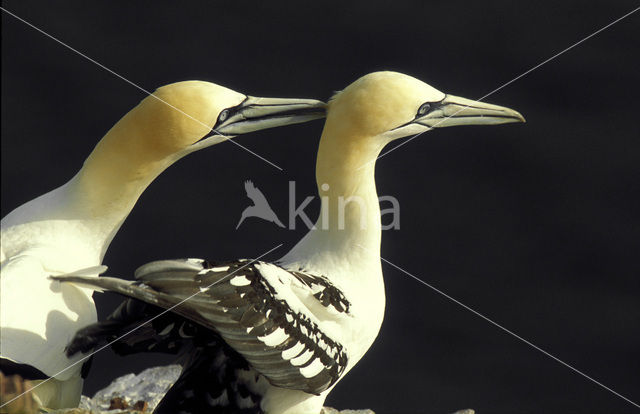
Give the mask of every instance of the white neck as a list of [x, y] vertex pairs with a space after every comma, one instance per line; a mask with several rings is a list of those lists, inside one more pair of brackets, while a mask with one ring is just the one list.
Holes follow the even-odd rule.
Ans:
[[[61, 252], [81, 248], [91, 265], [99, 265], [111, 241], [144, 190], [165, 169], [190, 151], [161, 145], [163, 131], [156, 128], [137, 126], [141, 117], [141, 104], [123, 117], [100, 141], [85, 162], [81, 170], [68, 183], [17, 208], [2, 220], [3, 242], [13, 250], [23, 251], [34, 246], [49, 246]], [[157, 140], [160, 144], [154, 145]]]
[[87, 162], [77, 175], [67, 184], [69, 191], [67, 192], [68, 202], [67, 211], [83, 221], [93, 235], [99, 239], [94, 241], [102, 245], [101, 260], [113, 238], [133, 208], [143, 192], [159, 174], [179, 158], [172, 157], [147, 163], [135, 163], [139, 160], [122, 159], [115, 162], [105, 160], [108, 165]]
[[313, 271], [323, 272], [325, 266], [335, 269], [344, 269], [345, 274], [365, 273], [364, 268], [379, 268], [379, 256], [381, 233], [380, 211], [374, 176], [375, 162], [369, 162], [376, 159], [385, 143], [375, 137], [347, 139], [340, 134], [332, 133], [332, 129], [325, 127], [319, 146], [316, 171], [316, 177], [321, 203], [320, 215], [314, 228], [281, 260], [283, 264], [296, 266]]

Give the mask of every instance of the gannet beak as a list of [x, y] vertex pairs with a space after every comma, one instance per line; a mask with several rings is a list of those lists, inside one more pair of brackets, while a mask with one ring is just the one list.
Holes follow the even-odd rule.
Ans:
[[509, 108], [468, 99], [452, 95], [446, 95], [444, 99], [438, 103], [434, 103], [435, 107], [428, 113], [424, 116], [417, 119], [414, 122], [433, 128], [437, 128], [462, 125], [488, 125], [518, 122], [525, 122], [524, 117], [518, 112]]
[[326, 103], [316, 100], [308, 99], [266, 98], [248, 96], [240, 105], [223, 110], [220, 114], [212, 132], [226, 137], [238, 135], [269, 128], [305, 122], [316, 119], [326, 117]]

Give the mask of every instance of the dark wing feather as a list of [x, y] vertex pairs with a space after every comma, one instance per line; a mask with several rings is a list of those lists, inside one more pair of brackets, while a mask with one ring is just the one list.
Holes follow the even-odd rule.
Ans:
[[[174, 307], [171, 311], [212, 330], [220, 334], [227, 344], [242, 356], [273, 385], [318, 394], [335, 383], [346, 367], [347, 357], [342, 345], [329, 338], [308, 316], [294, 311], [285, 300], [277, 299], [275, 290], [261, 273], [256, 264], [244, 261], [213, 264], [197, 259], [154, 262], [143, 266], [136, 272], [136, 283], [105, 277], [98, 278], [77, 276], [57, 277], [57, 279], [87, 284], [116, 292], [165, 309]], [[349, 305], [342, 293], [325, 278], [297, 272], [288, 274], [313, 290], [317, 299], [326, 306], [330, 305], [340, 312], [347, 312]]]
[[261, 396], [251, 391], [249, 386], [237, 375], [242, 372], [249, 373], [251, 372], [245, 359], [234, 351], [219, 338], [211, 337], [212, 341], [207, 347], [197, 347], [191, 352], [180, 376], [169, 390], [155, 410], [153, 414], [170, 414], [181, 413], [198, 414], [205, 413], [228, 414], [265, 414], [260, 407]]
[[341, 290], [335, 286], [324, 276], [311, 275], [306, 273], [292, 271], [290, 273], [312, 290], [317, 292], [313, 294], [325, 307], [332, 306], [339, 312], [349, 312], [350, 303], [345, 297]]
[[185, 345], [190, 345], [191, 341], [197, 330], [197, 325], [171, 312], [160, 315], [163, 309], [138, 300], [129, 298], [124, 301], [108, 318], [80, 329], [66, 348], [67, 355], [71, 356], [79, 352], [87, 353], [107, 344], [111, 343], [112, 349], [119, 355], [127, 355], [142, 352], [156, 352], [172, 354], [177, 354], [184, 349]]

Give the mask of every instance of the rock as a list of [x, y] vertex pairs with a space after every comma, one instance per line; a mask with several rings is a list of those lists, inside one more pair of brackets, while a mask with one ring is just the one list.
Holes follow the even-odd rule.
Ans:
[[129, 374], [118, 378], [105, 388], [99, 391], [91, 398], [83, 396], [79, 407], [86, 410], [113, 412], [108, 410], [115, 408], [119, 410], [128, 409], [143, 412], [152, 412], [167, 391], [178, 378], [181, 370], [180, 365], [169, 365], [169, 366], [149, 368], [137, 375]]
[[375, 412], [369, 409], [357, 410], [346, 409], [341, 411], [338, 411], [337, 409], [329, 407], [323, 407], [323, 408], [320, 414], [375, 414]]
[[[43, 411], [52, 414], [150, 414], [160, 401], [166, 392], [178, 378], [181, 371], [180, 365], [169, 365], [169, 366], [149, 368], [137, 375], [130, 374], [117, 378], [108, 386], [95, 394], [93, 398], [82, 396], [79, 409], [67, 410]], [[323, 407], [321, 414], [376, 414], [370, 409], [355, 410], [347, 409], [340, 411], [330, 407]], [[451, 414], [475, 414], [474, 410], [467, 409], [457, 411]]]
[[[150, 368], [137, 375], [130, 374], [117, 378], [107, 387], [95, 394], [93, 398], [83, 397], [80, 405], [81, 409], [88, 410], [93, 414], [110, 414], [151, 413], [158, 404], [166, 392], [179, 376], [181, 369], [180, 365], [168, 365], [170, 366]], [[326, 406], [321, 414], [376, 414], [370, 410], [346, 410], [340, 411]]]
[[357, 410], [346, 409], [341, 411], [340, 410], [340, 414], [375, 414], [375, 412], [369, 409]]

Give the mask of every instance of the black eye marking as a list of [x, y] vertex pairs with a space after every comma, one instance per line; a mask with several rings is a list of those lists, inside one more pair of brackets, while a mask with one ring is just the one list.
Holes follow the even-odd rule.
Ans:
[[440, 108], [445, 105], [443, 104], [444, 98], [443, 100], [431, 102], [426, 102], [422, 104], [419, 108], [417, 112], [416, 117], [417, 118], [424, 116], [429, 113], [439, 109]]
[[431, 110], [432, 106], [431, 104], [427, 102], [428, 103], [423, 103], [418, 110], [417, 113], [418, 116], [422, 116], [427, 114]]
[[219, 115], [218, 119], [218, 123], [223, 122], [228, 118], [229, 114], [229, 110], [228, 109], [224, 109]]
[[239, 113], [246, 108], [250, 106], [245, 104], [249, 98], [245, 95], [245, 99], [239, 104], [233, 107], [226, 108], [219, 113], [216, 123], [212, 129], [214, 130], [227, 120]]

